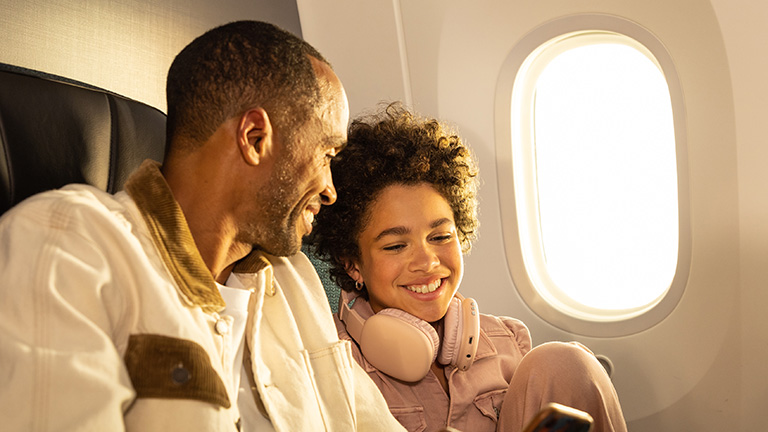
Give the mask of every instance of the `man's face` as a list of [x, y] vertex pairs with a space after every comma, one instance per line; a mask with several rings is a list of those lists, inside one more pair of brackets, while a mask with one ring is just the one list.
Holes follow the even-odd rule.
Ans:
[[346, 142], [346, 133], [349, 115], [347, 100], [340, 82], [327, 65], [322, 64], [326, 68], [316, 65], [316, 71], [319, 80], [326, 79], [330, 85], [326, 88], [327, 102], [319, 107], [314, 117], [307, 122], [294, 136], [291, 143], [280, 143], [274, 171], [266, 186], [261, 190], [259, 202], [269, 207], [260, 209], [260, 222], [265, 226], [258, 247], [271, 254], [281, 256], [291, 255], [299, 251], [302, 238], [311, 232], [314, 216], [320, 211], [321, 205], [329, 205], [336, 201], [336, 193], [332, 180], [330, 165], [331, 159], [339, 152]]

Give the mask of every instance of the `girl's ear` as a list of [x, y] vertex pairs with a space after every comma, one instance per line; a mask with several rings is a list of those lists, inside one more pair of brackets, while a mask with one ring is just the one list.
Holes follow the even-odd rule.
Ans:
[[345, 269], [348, 275], [358, 284], [363, 285], [364, 281], [359, 269], [359, 265], [355, 262], [351, 260], [345, 260]]

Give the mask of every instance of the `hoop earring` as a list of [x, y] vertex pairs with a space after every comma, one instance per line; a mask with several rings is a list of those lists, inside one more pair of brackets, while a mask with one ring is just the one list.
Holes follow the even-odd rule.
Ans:
[[357, 281], [355, 281], [355, 289], [359, 291], [361, 291], [364, 286], [364, 284]]

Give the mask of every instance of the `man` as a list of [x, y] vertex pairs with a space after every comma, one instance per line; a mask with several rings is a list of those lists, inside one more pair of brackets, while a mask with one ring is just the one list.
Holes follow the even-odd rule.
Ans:
[[125, 191], [112, 195], [78, 184], [35, 196], [7, 212], [0, 222], [0, 423], [8, 430], [202, 430], [402, 430], [373, 384], [351, 358], [348, 344], [338, 341], [322, 286], [305, 256], [296, 254], [321, 205], [335, 202], [329, 162], [345, 145], [348, 107], [343, 87], [325, 59], [307, 43], [267, 23], [239, 22], [216, 28], [196, 39], [177, 56], [168, 72], [167, 146], [163, 166], [147, 161], [127, 181]]

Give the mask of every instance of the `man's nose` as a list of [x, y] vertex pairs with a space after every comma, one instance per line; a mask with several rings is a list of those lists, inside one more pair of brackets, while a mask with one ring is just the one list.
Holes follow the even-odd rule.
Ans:
[[337, 197], [337, 193], [335, 187], [333, 183], [332, 174], [328, 168], [326, 179], [326, 188], [320, 193], [321, 201], [322, 205], [330, 205], [336, 202]]

